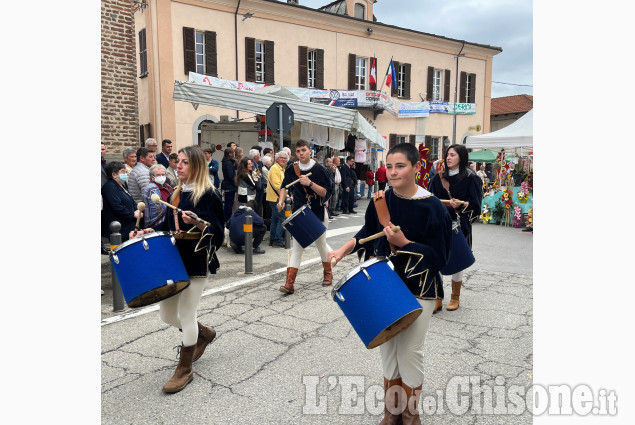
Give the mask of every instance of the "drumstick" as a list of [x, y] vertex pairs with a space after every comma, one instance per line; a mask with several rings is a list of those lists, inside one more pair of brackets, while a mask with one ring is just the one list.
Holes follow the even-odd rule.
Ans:
[[141, 212], [143, 212], [145, 208], [145, 204], [143, 202], [139, 202], [137, 205], [137, 208], [140, 212], [138, 216], [136, 221], [135, 230], [133, 234], [133, 236], [136, 236], [139, 229], [139, 225], [141, 217]]
[[[298, 179], [289, 184], [285, 186], [285, 189], [287, 189], [291, 186], [297, 183], [301, 179]], [[309, 176], [312, 175], [312, 172], [310, 172], [305, 175], [305, 176]]]
[[[183, 214], [183, 210], [169, 203], [162, 200], [161, 200], [160, 196], [155, 193], [151, 195], [151, 199], [155, 204], [157, 203], [161, 203]], [[190, 214], [186, 214], [187, 216], [200, 222], [206, 225], [210, 226], [210, 223], [198, 217], [194, 217], [194, 216]]]
[[[382, 231], [368, 237], [359, 240], [359, 244], [363, 244], [369, 241], [385, 236], [385, 233]], [[390, 229], [394, 232], [396, 232], [400, 230], [400, 226], [394, 226]]]
[[[446, 200], [442, 199], [440, 200], [444, 205], [449, 206], [450, 200]], [[459, 200], [456, 200], [454, 201], [458, 204], [464, 204], [467, 202]]]

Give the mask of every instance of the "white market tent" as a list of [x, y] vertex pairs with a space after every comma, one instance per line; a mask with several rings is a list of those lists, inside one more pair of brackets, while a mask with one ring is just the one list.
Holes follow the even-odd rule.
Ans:
[[369, 141], [373, 147], [386, 149], [386, 141], [376, 129], [356, 110], [313, 103], [303, 101], [297, 98], [278, 96], [267, 93], [238, 90], [179, 81], [175, 81], [173, 100], [219, 107], [248, 112], [261, 115], [265, 115], [268, 108], [275, 102], [282, 102], [287, 104], [294, 114], [294, 121], [300, 121], [338, 129], [343, 129]]
[[466, 148], [478, 148], [489, 149], [533, 147], [533, 108], [513, 123], [499, 130], [486, 134], [474, 136], [468, 136], [466, 140]]

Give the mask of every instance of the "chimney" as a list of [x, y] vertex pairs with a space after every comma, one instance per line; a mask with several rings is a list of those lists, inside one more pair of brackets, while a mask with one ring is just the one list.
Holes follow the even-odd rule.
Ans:
[[299, 1], [297, 0], [287, 0], [288, 5], [289, 4], [293, 4], [298, 5], [299, 3]]

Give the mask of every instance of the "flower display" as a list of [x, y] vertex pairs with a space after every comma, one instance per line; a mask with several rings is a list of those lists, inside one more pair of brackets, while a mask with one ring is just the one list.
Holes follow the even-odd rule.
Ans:
[[487, 224], [492, 218], [491, 212], [490, 211], [488, 207], [484, 203], [482, 213], [480, 217], [480, 218], [483, 223], [483, 224]]
[[528, 182], [522, 182], [521, 184], [521, 188], [517, 195], [520, 202], [522, 203], [526, 203], [529, 197], [529, 186]]
[[509, 209], [513, 207], [514, 203], [512, 198], [513, 196], [513, 192], [511, 188], [507, 188], [504, 192], [501, 198], [501, 200], [505, 208], [505, 209]]
[[522, 215], [521, 210], [518, 206], [514, 207], [515, 212], [514, 217], [514, 223], [516, 228], [517, 228], [521, 227], [522, 223]]

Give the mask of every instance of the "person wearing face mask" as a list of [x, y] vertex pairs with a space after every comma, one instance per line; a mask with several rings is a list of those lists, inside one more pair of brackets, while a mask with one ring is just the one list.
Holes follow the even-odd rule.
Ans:
[[101, 222], [102, 226], [101, 231], [102, 236], [108, 238], [111, 232], [110, 227], [111, 222], [117, 221], [121, 224], [121, 228], [120, 232], [123, 242], [129, 239], [129, 234], [135, 229], [137, 217], [142, 213], [136, 209], [136, 203], [124, 185], [127, 180], [128, 176], [125, 170], [124, 162], [114, 161], [107, 164], [105, 168], [107, 179], [106, 183], [102, 186], [101, 191], [103, 202], [103, 208], [101, 214]]
[[173, 189], [167, 182], [166, 168], [161, 164], [153, 164], [149, 170], [150, 182], [145, 187], [143, 191], [143, 201], [146, 206], [144, 214], [144, 222], [146, 228], [152, 228], [156, 231], [163, 231], [168, 230], [167, 221], [165, 220], [168, 207], [164, 204], [155, 204], [152, 200], [152, 194], [158, 194], [164, 202], [168, 202], [169, 198], [173, 191]]

